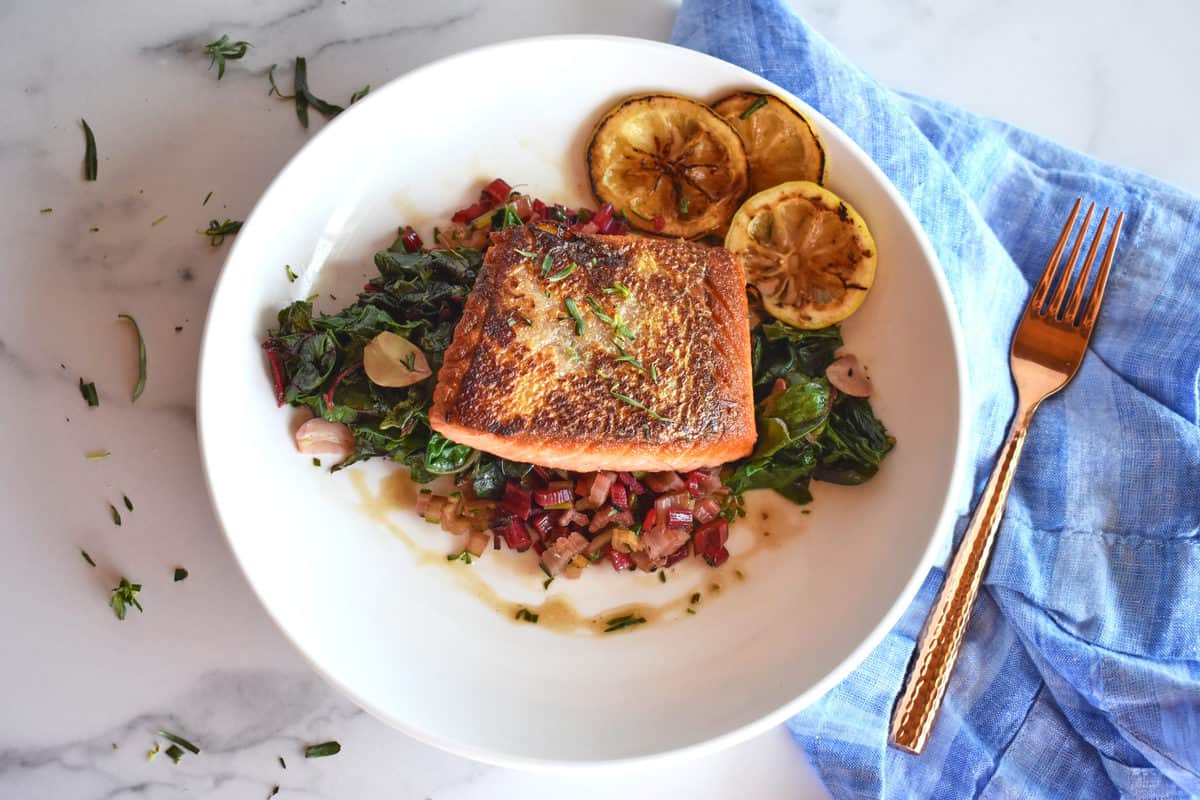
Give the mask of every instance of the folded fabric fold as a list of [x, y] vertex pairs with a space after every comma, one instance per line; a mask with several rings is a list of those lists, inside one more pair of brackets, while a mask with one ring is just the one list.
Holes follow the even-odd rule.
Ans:
[[1033, 426], [979, 603], [933, 737], [921, 757], [886, 747], [889, 716], [918, 632], [943, 576], [935, 569], [898, 625], [853, 674], [788, 725], [835, 797], [1167, 798], [1200, 795], [1200, 199], [1155, 179], [1093, 159], [1021, 130], [927, 98], [890, 91], [853, 65], [778, 0], [684, 0], [673, 41], [753, 70], [796, 94], [839, 125], [875, 160], [908, 201], [940, 257], [966, 338], [972, 408], [971, 477], [956, 504], [959, 534], [989, 472], [1014, 408], [1007, 353], [1015, 322], [1056, 238], [1066, 209], [1077, 196], [1126, 211], [1125, 231], [1091, 350], [1069, 389], [1045, 403]]

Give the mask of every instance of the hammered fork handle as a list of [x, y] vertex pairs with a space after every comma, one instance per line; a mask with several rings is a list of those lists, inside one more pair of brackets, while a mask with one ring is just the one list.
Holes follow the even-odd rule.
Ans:
[[1036, 404], [1018, 410], [992, 473], [946, 575], [935, 604], [921, 633], [907, 683], [894, 711], [891, 738], [894, 745], [914, 753], [920, 753], [931, 730], [956, 661], [988, 561]]

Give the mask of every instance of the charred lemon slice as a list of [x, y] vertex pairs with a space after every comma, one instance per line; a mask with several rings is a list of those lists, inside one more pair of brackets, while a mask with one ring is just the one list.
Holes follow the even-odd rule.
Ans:
[[597, 198], [624, 212], [632, 228], [674, 237], [694, 238], [724, 229], [746, 193], [748, 182], [748, 163], [744, 145], [733, 127], [706, 105], [691, 99], [672, 95], [656, 94], [628, 97], [604, 115], [595, 128], [585, 154], [592, 188]]
[[748, 92], [737, 92], [715, 103], [712, 108], [729, 122], [742, 138], [746, 146], [749, 162], [750, 192], [755, 193], [788, 181], [801, 180], [819, 183], [823, 181], [825, 166], [825, 151], [820, 139], [807, 119], [786, 102], [773, 95]]
[[840, 322], [859, 308], [872, 285], [876, 271], [877, 255], [873, 238], [859, 214], [834, 193], [810, 181], [792, 181], [768, 189], [751, 197], [739, 208], [730, 225], [724, 246], [740, 258], [748, 279], [761, 296], [764, 309], [774, 317], [801, 329], [818, 329]]

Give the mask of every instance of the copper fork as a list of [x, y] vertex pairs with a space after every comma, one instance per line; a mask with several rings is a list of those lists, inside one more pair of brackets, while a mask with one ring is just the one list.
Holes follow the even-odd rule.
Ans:
[[1077, 374], [1096, 322], [1124, 218], [1123, 212], [1117, 215], [1101, 266], [1085, 303], [1089, 278], [1111, 211], [1104, 209], [1082, 267], [1072, 283], [1072, 275], [1096, 205], [1091, 203], [1072, 246], [1066, 266], [1055, 285], [1055, 275], [1082, 203], [1077, 199], [1016, 330], [1011, 347], [1011, 369], [1017, 389], [1017, 407], [1007, 438], [920, 636], [906, 685], [894, 708], [890, 733], [892, 745], [920, 755], [931, 731], [955, 663], [1004, 510], [1005, 503], [1034, 412], [1045, 398], [1061, 390]]

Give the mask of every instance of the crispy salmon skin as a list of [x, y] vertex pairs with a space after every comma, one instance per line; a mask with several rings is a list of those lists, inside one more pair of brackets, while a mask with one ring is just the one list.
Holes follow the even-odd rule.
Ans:
[[452, 440], [507, 459], [569, 470], [686, 470], [725, 463], [750, 454], [756, 439], [744, 271], [728, 250], [688, 242], [625, 236], [579, 234], [547, 226], [513, 227], [495, 234], [440, 370], [429, 419], [434, 430]]

